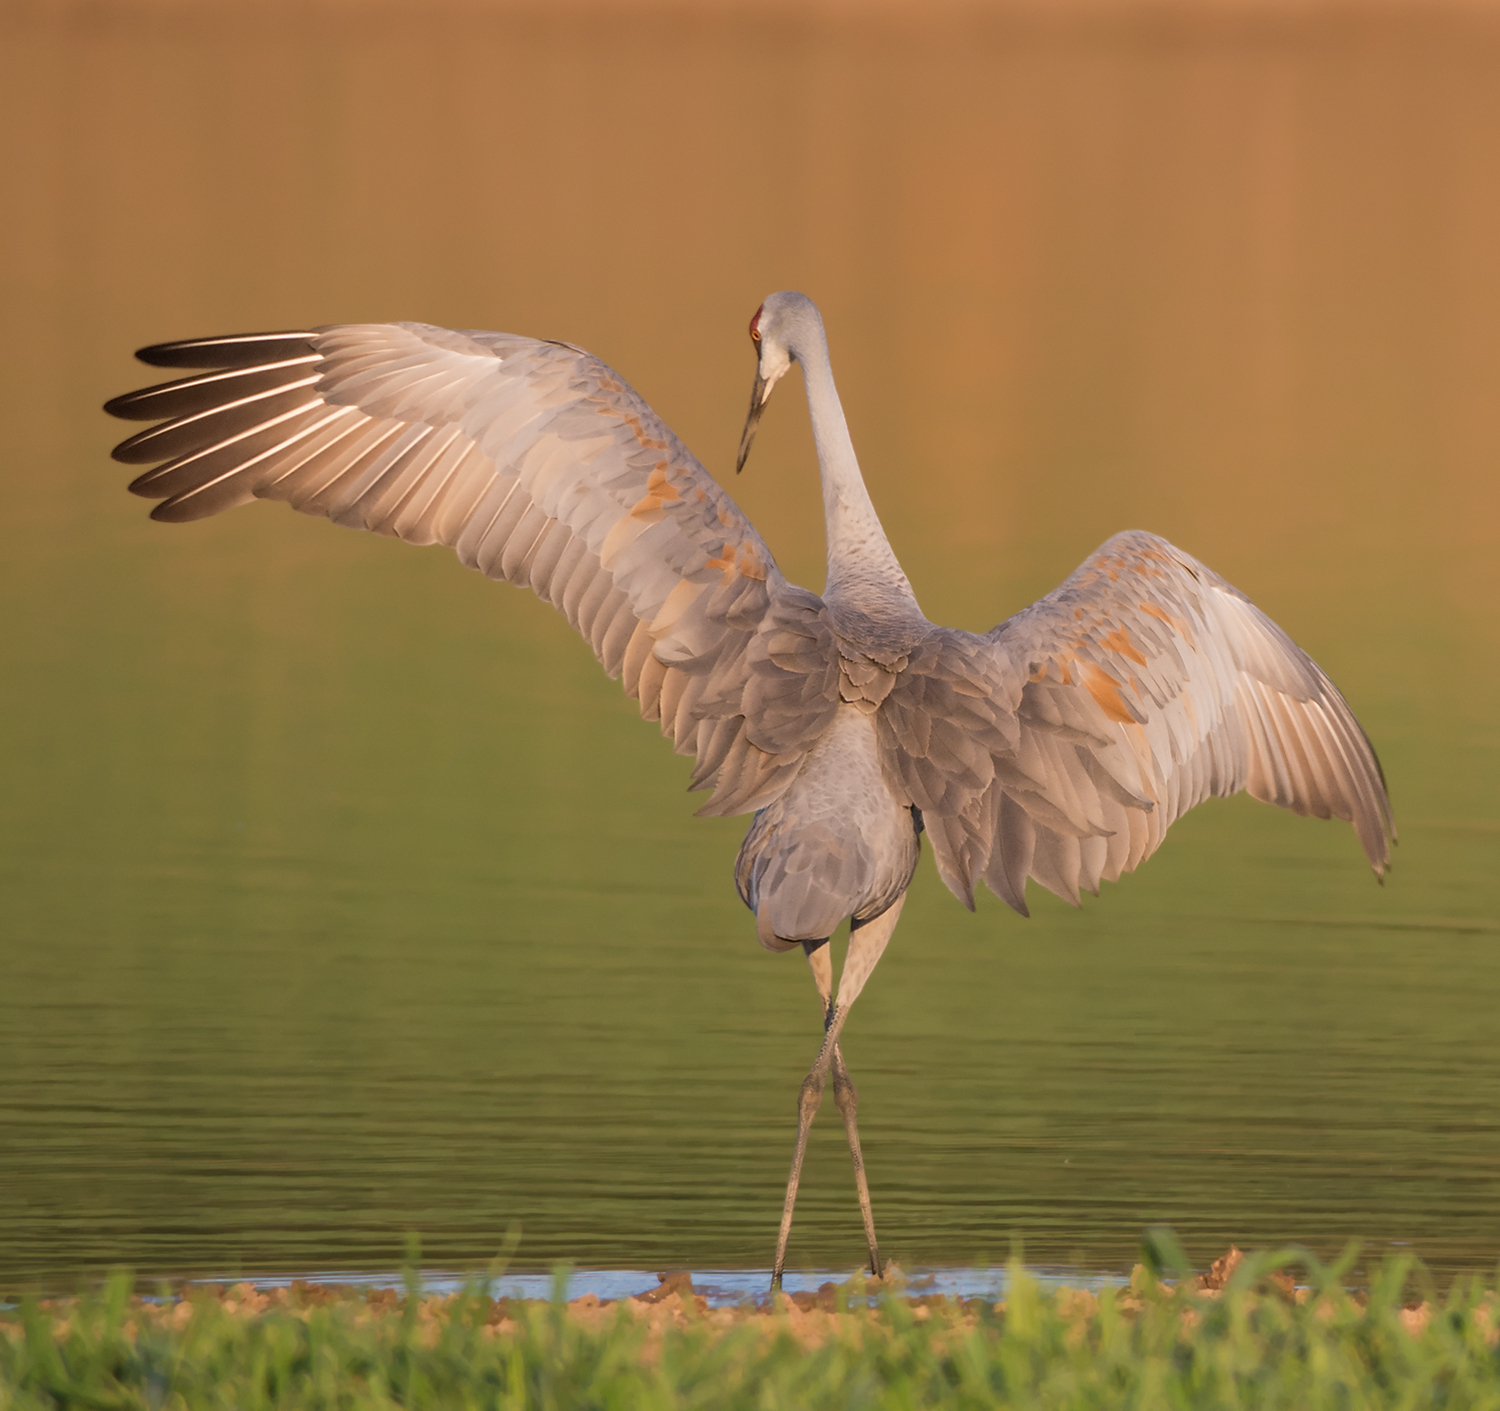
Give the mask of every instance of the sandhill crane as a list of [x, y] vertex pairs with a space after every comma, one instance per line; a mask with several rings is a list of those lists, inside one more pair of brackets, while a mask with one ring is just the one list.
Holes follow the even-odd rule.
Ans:
[[[894, 931], [926, 829], [942, 880], [970, 909], [980, 880], [1024, 917], [1028, 877], [1072, 903], [1150, 856], [1173, 821], [1203, 799], [1241, 791], [1304, 815], [1351, 821], [1377, 878], [1388, 868], [1394, 825], [1379, 763], [1355, 716], [1325, 674], [1242, 594], [1189, 555], [1147, 532], [1117, 533], [1054, 592], [981, 636], [926, 620], [867, 494], [834, 384], [822, 318], [806, 296], [784, 291], [766, 299], [749, 323], [758, 369], [736, 465], [741, 469], [772, 390], [794, 362], [802, 367], [822, 480], [828, 575], [822, 596], [790, 584], [733, 500], [635, 392], [603, 362], [571, 344], [409, 323], [346, 325], [158, 344], [137, 354], [151, 365], [210, 371], [115, 398], [106, 409], [118, 417], [162, 422], [117, 446], [117, 461], [157, 465], [130, 484], [166, 523], [199, 519], [260, 497], [416, 544], [446, 543], [468, 567], [530, 589], [563, 612], [609, 673], [694, 763], [690, 788], [710, 791], [703, 815], [755, 814], [734, 873], [763, 947], [805, 952], [823, 1008], [824, 1038], [798, 1097], [798, 1126], [771, 1279], [779, 1288], [809, 1129], [830, 1077], [851, 1153], [872, 1273], [882, 1269], [856, 1123], [857, 1095], [839, 1046], [845, 1020]], [[850, 942], [835, 993], [827, 938], [847, 917]]]

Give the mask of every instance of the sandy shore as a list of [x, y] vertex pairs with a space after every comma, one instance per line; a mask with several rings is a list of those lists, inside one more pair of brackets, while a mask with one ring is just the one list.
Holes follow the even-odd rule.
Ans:
[[[685, 1271], [660, 1275], [658, 1286], [631, 1297], [605, 1300], [590, 1292], [561, 1305], [570, 1324], [593, 1333], [622, 1317], [644, 1324], [650, 1341], [673, 1328], [730, 1329], [751, 1323], [769, 1336], [789, 1335], [812, 1348], [858, 1324], [872, 1326], [908, 1318], [962, 1330], [1007, 1312], [1007, 1301], [907, 1292], [898, 1278], [889, 1282], [856, 1276], [844, 1284], [826, 1283], [815, 1292], [781, 1293], [726, 1306], [712, 1306]], [[541, 1315], [556, 1315], [557, 1306], [546, 1300], [448, 1294], [412, 1295], [400, 1290], [297, 1281], [285, 1286], [261, 1286], [251, 1283], [189, 1285], [176, 1297], [131, 1296], [124, 1331], [133, 1338], [146, 1329], [184, 1329], [206, 1303], [217, 1304], [220, 1312], [245, 1321], [286, 1314], [306, 1320], [320, 1310], [337, 1311], [361, 1326], [414, 1317], [426, 1340], [435, 1342], [446, 1324], [457, 1315], [490, 1337], [506, 1337]], [[1109, 1291], [1113, 1308], [1128, 1316], [1140, 1310], [1146, 1300], [1173, 1294], [1170, 1286], [1157, 1282], [1143, 1265], [1135, 1267], [1128, 1287]], [[1088, 1289], [1064, 1287], [1047, 1293], [1061, 1314], [1080, 1325], [1091, 1323], [1100, 1310], [1100, 1295]], [[1190, 1286], [1196, 1295], [1213, 1300], [1224, 1289], [1245, 1256], [1233, 1248]], [[1283, 1271], [1267, 1275], [1257, 1286], [1257, 1296], [1299, 1305], [1316, 1296]], [[59, 1339], [66, 1338], [77, 1301], [53, 1297], [39, 1302]], [[1401, 1323], [1414, 1335], [1424, 1331], [1434, 1312], [1427, 1301], [1413, 1301], [1400, 1311]], [[1500, 1302], [1492, 1291], [1485, 1306], [1490, 1342], [1500, 1343]], [[0, 1314], [0, 1331], [20, 1335], [19, 1323]], [[1363, 1296], [1356, 1290], [1346, 1297], [1360, 1304]]]

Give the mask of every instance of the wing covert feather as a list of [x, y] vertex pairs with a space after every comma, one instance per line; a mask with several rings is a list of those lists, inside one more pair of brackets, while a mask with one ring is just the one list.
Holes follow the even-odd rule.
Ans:
[[1394, 824], [1379, 761], [1345, 700], [1316, 664], [1240, 592], [1200, 563], [1155, 536], [1134, 530], [1112, 537], [1054, 592], [982, 636], [936, 628], [913, 655], [880, 715], [887, 777], [922, 811], [940, 871], [953, 892], [970, 907], [980, 879], [1023, 915], [1028, 876], [1076, 905], [1079, 894], [1134, 868], [1155, 850], [1171, 823], [1206, 797], [1248, 792], [1296, 813], [1351, 822], [1378, 878], [1389, 866]]
[[605, 364], [574, 346], [479, 331], [460, 332], [418, 324], [385, 324], [202, 339], [144, 349], [139, 357], [153, 365], [214, 370], [116, 398], [105, 409], [127, 419], [161, 421], [117, 446], [114, 457], [131, 464], [163, 463], [137, 477], [130, 489], [158, 501], [151, 517], [170, 522], [202, 518], [256, 498], [285, 500], [300, 511], [418, 544], [445, 543], [469, 567], [532, 591], [561, 610], [641, 708], [695, 763], [692, 788], [713, 790], [701, 813], [738, 813], [761, 807], [781, 792], [838, 707], [836, 656], [822, 600], [785, 582], [766, 546], [732, 500], [641, 398]]

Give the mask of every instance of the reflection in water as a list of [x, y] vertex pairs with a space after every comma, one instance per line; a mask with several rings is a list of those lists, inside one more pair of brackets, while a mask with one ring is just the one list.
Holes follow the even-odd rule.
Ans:
[[[1449, 15], [1116, 20], [644, 18], [617, 13], [387, 9], [350, 28], [338, 6], [271, 23], [261, 8], [142, 4], [8, 13], [2, 43], [6, 188], [24, 195], [0, 236], [9, 338], [3, 802], [0, 806], [0, 1266], [14, 1280], [115, 1263], [182, 1272], [389, 1266], [413, 1229], [435, 1262], [484, 1261], [519, 1225], [521, 1265], [764, 1267], [774, 1238], [795, 1090], [818, 1037], [805, 965], [761, 953], [729, 880], [742, 820], [693, 821], [679, 762], [548, 609], [428, 555], [261, 506], [181, 529], [151, 525], [109, 461], [103, 398], [139, 382], [127, 350], [169, 336], [349, 319], [411, 318], [567, 338], [614, 362], [719, 476], [729, 472], [751, 370], [743, 323], [770, 289], [800, 286], [819, 300], [871, 491], [929, 617], [983, 629], [1050, 587], [1117, 528], [1162, 532], [1248, 591], [1339, 681], [1382, 752], [1403, 832], [1393, 880], [1377, 890], [1350, 834], [1238, 800], [1190, 815], [1146, 868], [1075, 913], [1044, 895], [1025, 924], [994, 902], [968, 917], [924, 866], [898, 936], [847, 1031], [883, 1242], [907, 1266], [1003, 1257], [1018, 1235], [1030, 1261], [1121, 1268], [1143, 1223], [1171, 1221], [1203, 1261], [1227, 1243], [1405, 1241], [1443, 1268], [1492, 1266], [1500, 1250], [1496, 670], [1500, 322], [1500, 29]], [[794, 397], [772, 408], [736, 494], [794, 580], [819, 587], [822, 549], [810, 438]], [[853, 1268], [861, 1240], [837, 1122], [816, 1128], [792, 1248], [794, 1264]]]

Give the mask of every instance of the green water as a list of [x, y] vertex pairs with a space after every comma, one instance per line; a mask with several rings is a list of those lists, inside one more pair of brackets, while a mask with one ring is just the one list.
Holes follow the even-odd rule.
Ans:
[[[165, 337], [353, 318], [408, 317], [566, 338], [600, 351], [649, 397], [718, 475], [728, 473], [753, 369], [743, 324], [767, 291], [800, 286], [823, 304], [846, 408], [876, 502], [929, 617], [983, 629], [1050, 588], [1114, 529], [1163, 532], [1252, 593], [1339, 681], [1383, 757], [1402, 835], [1392, 878], [1377, 888], [1350, 832], [1237, 799], [1189, 815], [1142, 871], [1074, 911], [1036, 890], [1029, 923], [988, 897], [970, 917], [923, 864], [896, 938], [845, 1031], [883, 1246], [908, 1266], [1004, 1257], [1016, 1235], [1033, 1263], [1126, 1267], [1143, 1224], [1170, 1221], [1204, 1263], [1229, 1243], [1407, 1244], [1440, 1269], [1493, 1268], [1500, 1255], [1500, 567], [1500, 42], [1478, 21], [1061, 24], [960, 20], [643, 20], [608, 12], [383, 11], [353, 32], [335, 6], [293, 23], [124, 0], [87, 10], [14, 8], [0, 20], [0, 133], [13, 213], [0, 235], [7, 529], [0, 579], [0, 1274], [11, 1288], [120, 1264], [168, 1273], [389, 1268], [414, 1230], [430, 1263], [484, 1261], [518, 1228], [521, 1265], [755, 1267], [769, 1264], [801, 1078], [818, 1043], [816, 999], [801, 958], [761, 952], [730, 875], [744, 820], [693, 820], [687, 770], [552, 611], [451, 561], [259, 505], [198, 526], [153, 526], [109, 459], [103, 399], [147, 379], [128, 350]], [[819, 586], [821, 547], [810, 437], [789, 381], [735, 490], [793, 579]], [[841, 1131], [829, 1112], [815, 1130], [791, 1251], [793, 1264], [852, 1268], [863, 1250]]]

